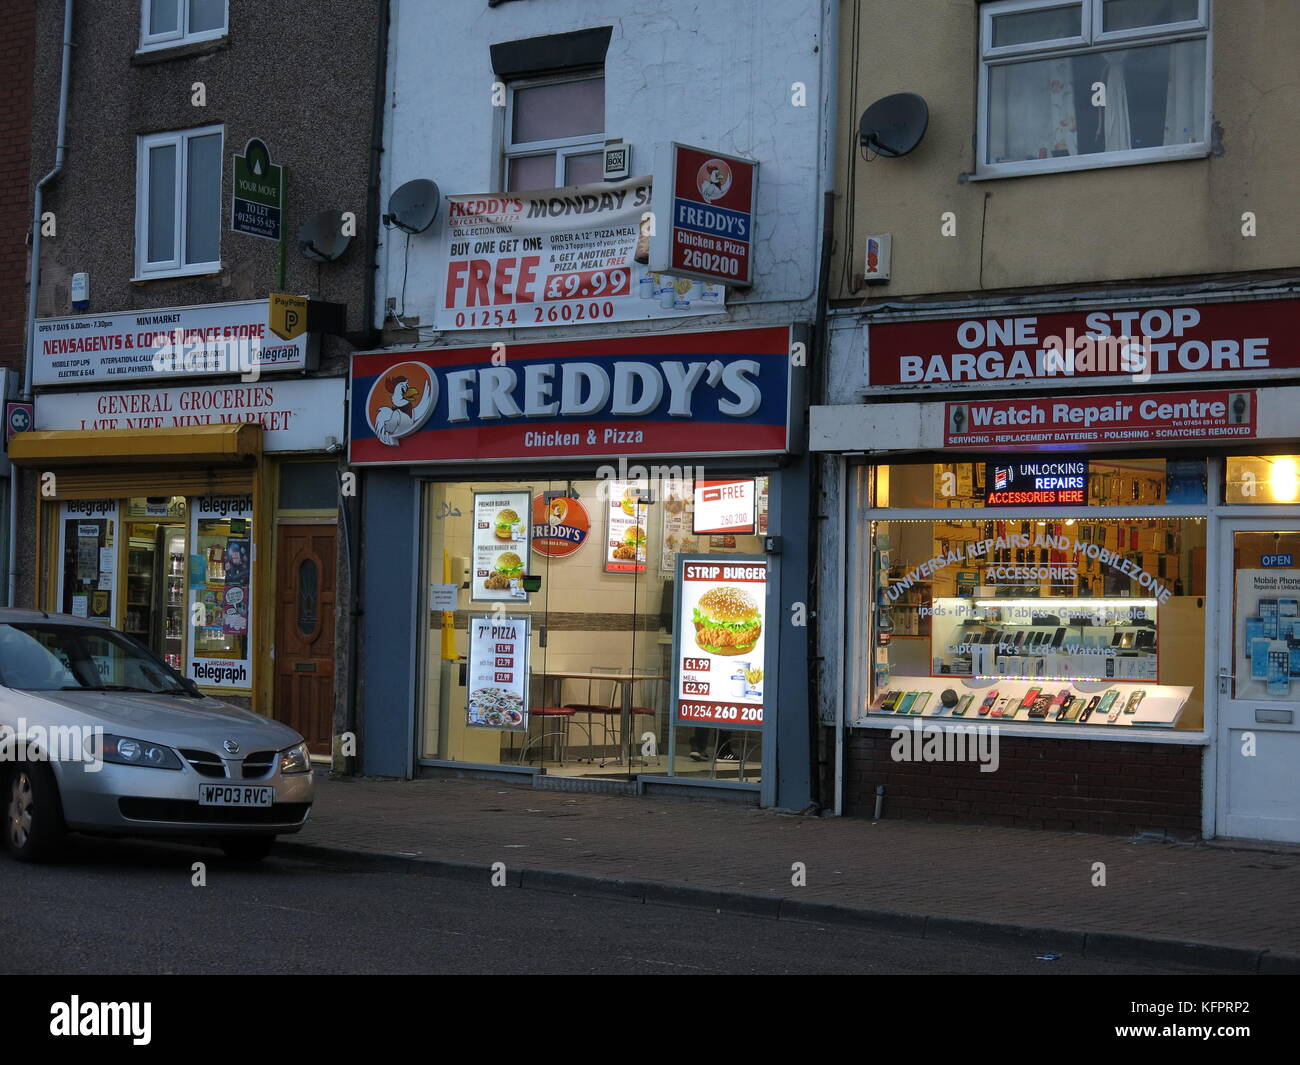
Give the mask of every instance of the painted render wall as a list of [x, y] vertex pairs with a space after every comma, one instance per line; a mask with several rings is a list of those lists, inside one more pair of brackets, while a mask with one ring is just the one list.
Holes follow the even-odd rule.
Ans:
[[[606, 60], [606, 138], [620, 137], [632, 146], [632, 174], [650, 173], [655, 142], [675, 140], [759, 160], [754, 287], [749, 293], [729, 292], [730, 315], [599, 326], [597, 332], [703, 328], [728, 322], [811, 320], [814, 315], [823, 167], [831, 149], [823, 128], [830, 102], [825, 42], [821, 38], [823, 9], [832, 9], [836, 0], [723, 0], [707, 5], [681, 0], [661, 0], [649, 5], [631, 0], [568, 0], [564, 3], [509, 3], [489, 9], [482, 0], [394, 0], [389, 61], [389, 89], [382, 185], [383, 201], [401, 183], [419, 177], [434, 179], [444, 194], [499, 191], [503, 109], [490, 104], [494, 74], [488, 47], [492, 44], [603, 26], [614, 27]], [[440, 218], [427, 233], [411, 238], [405, 301], [407, 323], [430, 322], [435, 294], [434, 251]], [[405, 236], [391, 230], [380, 251], [379, 315], [389, 295], [401, 301]], [[496, 339], [547, 339], [565, 331], [541, 327], [489, 333]], [[481, 343], [484, 331], [447, 333], [440, 342]], [[791, 105], [794, 82], [806, 85], [806, 106]]]

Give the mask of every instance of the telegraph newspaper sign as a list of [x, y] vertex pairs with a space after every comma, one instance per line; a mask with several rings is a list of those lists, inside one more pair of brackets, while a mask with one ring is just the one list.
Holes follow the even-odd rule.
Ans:
[[672, 274], [701, 279], [720, 284], [746, 287], [752, 284], [753, 229], [758, 162], [675, 143], [660, 146], [656, 154], [655, 186], [668, 192], [656, 203], [657, 219], [663, 231], [655, 233], [651, 249], [651, 266]]
[[1131, 307], [916, 321], [877, 322], [868, 326], [868, 379], [871, 387], [898, 390], [958, 390], [1003, 389], [1014, 383], [1040, 388], [1068, 388], [1107, 383], [1165, 386], [1196, 380], [1224, 380], [1241, 386], [1249, 380], [1293, 376], [1300, 368], [1300, 299], [1288, 299]]
[[780, 453], [788, 450], [791, 392], [790, 328], [763, 328], [511, 344], [505, 365], [495, 365], [491, 346], [358, 354], [351, 359], [350, 460], [360, 465], [569, 458], [628, 458], [642, 455], [699, 457]]
[[449, 196], [438, 252], [438, 288], [434, 327], [441, 330], [573, 325], [722, 313], [726, 293], [722, 286], [651, 270], [648, 263], [652, 179], [643, 176], [620, 182], [537, 191]]

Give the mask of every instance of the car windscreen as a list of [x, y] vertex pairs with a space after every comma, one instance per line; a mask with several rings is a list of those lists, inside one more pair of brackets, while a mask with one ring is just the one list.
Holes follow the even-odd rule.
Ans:
[[0, 623], [0, 684], [13, 689], [36, 691], [83, 690], [139, 691], [153, 693], [186, 694], [185, 688], [163, 664], [137, 644], [111, 630], [87, 626], [37, 622]]

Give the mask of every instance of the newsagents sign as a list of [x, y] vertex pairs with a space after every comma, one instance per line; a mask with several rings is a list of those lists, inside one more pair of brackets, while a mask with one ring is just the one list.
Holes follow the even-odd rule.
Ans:
[[352, 359], [350, 461], [359, 465], [573, 458], [615, 458], [642, 455], [708, 456], [774, 454], [788, 450], [792, 384], [789, 327], [759, 328], [509, 345], [504, 353], [487, 346], [355, 355]]
[[1294, 376], [1300, 365], [1300, 298], [1211, 303], [1169, 303], [1158, 305], [1111, 306], [1054, 313], [1010, 313], [988, 317], [947, 318], [936, 320], [875, 322], [867, 327], [869, 386], [899, 391], [998, 389], [1020, 382], [1043, 388], [1093, 387], [1103, 383], [1164, 385], [1219, 380], [1242, 384], [1251, 380]]
[[317, 346], [314, 337], [305, 334], [284, 342], [269, 331], [267, 300], [72, 316], [37, 320], [33, 380], [35, 386], [128, 382], [145, 379], [298, 371], [314, 368]]

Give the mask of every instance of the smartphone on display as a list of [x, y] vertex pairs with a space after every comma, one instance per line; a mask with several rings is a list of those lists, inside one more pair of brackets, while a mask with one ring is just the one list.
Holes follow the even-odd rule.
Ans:
[[1051, 701], [1048, 710], [1048, 715], [1057, 720], [1061, 718], [1070, 700], [1070, 693], [1069, 689], [1061, 689]]
[[900, 715], [904, 715], [910, 713], [910, 709], [918, 694], [915, 692], [905, 692], [896, 707], [896, 712]]
[[1086, 700], [1082, 697], [1073, 697], [1063, 710], [1063, 714], [1058, 716], [1058, 719], [1062, 719], [1068, 721], [1076, 721], [1086, 704]]
[[1085, 708], [1081, 711], [1078, 719], [1081, 723], [1086, 722], [1097, 709], [1100, 702], [1101, 696], [1093, 696], [1088, 702]]
[[973, 700], [973, 695], [967, 694], [960, 697], [957, 705], [952, 712], [952, 716], [964, 716], [967, 712]]
[[1031, 707], [1035, 702], [1041, 693], [1041, 687], [1032, 687], [1025, 695], [1022, 699], [1019, 705], [1019, 709], [1025, 709]]
[[1263, 637], [1251, 640], [1250, 649], [1251, 679], [1266, 680], [1268, 675], [1268, 655], [1272, 641]]
[[1010, 718], [1014, 717], [1017, 711], [1018, 707], [1013, 707], [1008, 714], [1007, 708], [1013, 701], [1013, 697], [1007, 696], [1000, 699], [992, 712], [990, 716], [1000, 718], [1005, 717]]
[[992, 708], [998, 697], [998, 689], [992, 689], [987, 695], [981, 704], [978, 711], [978, 716], [987, 716]]
[[933, 692], [919, 692], [910, 710], [911, 715], [921, 715], [925, 707], [933, 696]]
[[1046, 694], [1040, 694], [1035, 700], [1027, 715], [1032, 718], [1047, 718], [1049, 707], [1053, 700], [1051, 695]]
[[1106, 715], [1112, 705], [1120, 695], [1118, 689], [1110, 689], [1102, 695], [1095, 712], [1101, 715]]
[[892, 711], [895, 704], [898, 698], [901, 693], [896, 690], [887, 689], [882, 695], [878, 701], [876, 709], [886, 712]]
[[1066, 629], [1063, 627], [1057, 629], [1051, 643], [1052, 648], [1060, 648], [1063, 642], [1066, 634]]
[[1138, 690], [1131, 694], [1128, 701], [1123, 710], [1124, 714], [1131, 714], [1135, 713], [1146, 694], [1146, 690]]
[[1289, 662], [1290, 658], [1289, 649], [1280, 641], [1272, 641], [1268, 653], [1267, 693], [1271, 696], [1288, 696], [1290, 689]]
[[1300, 609], [1300, 600], [1289, 598], [1278, 600], [1278, 607], [1280, 631], [1285, 630], [1288, 619], [1292, 619], [1296, 618]]
[[1279, 605], [1277, 599], [1260, 599], [1258, 605], [1260, 618], [1263, 625], [1263, 636], [1268, 639], [1276, 639], [1278, 634]]

